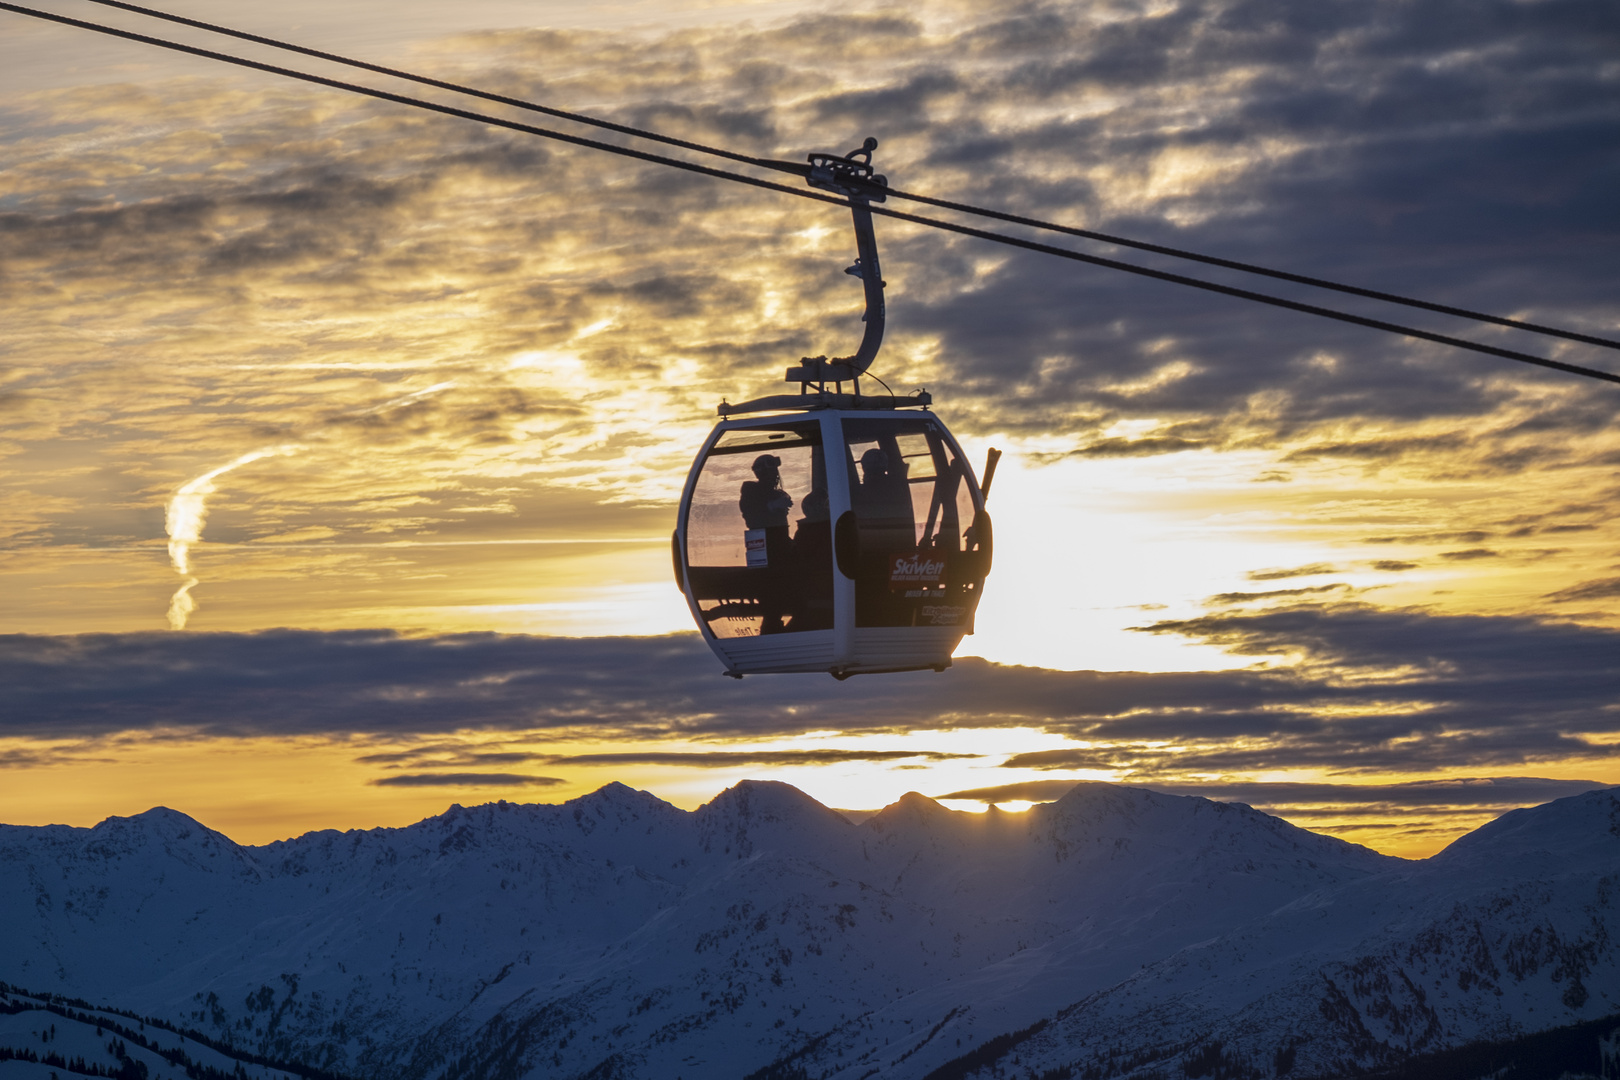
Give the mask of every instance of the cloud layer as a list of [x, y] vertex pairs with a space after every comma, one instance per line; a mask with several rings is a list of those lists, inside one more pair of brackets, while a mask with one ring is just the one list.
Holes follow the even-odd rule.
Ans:
[[[1620, 637], [1609, 630], [1525, 619], [1447, 616], [1346, 604], [1231, 613], [1150, 625], [1147, 632], [1198, 637], [1246, 656], [1289, 661], [1274, 667], [1184, 673], [1062, 672], [961, 660], [949, 671], [836, 682], [819, 675], [727, 680], [696, 637], [572, 639], [487, 635], [411, 638], [385, 632], [132, 635], [0, 639], [0, 680], [10, 689], [0, 715], [0, 735], [81, 740], [135, 729], [201, 737], [382, 735], [425, 738], [469, 731], [530, 732], [597, 740], [765, 740], [819, 732], [863, 734], [973, 727], [1039, 728], [1066, 737], [1070, 748], [1010, 754], [1008, 768], [1137, 778], [1236, 777], [1261, 771], [1318, 770], [1344, 775], [1479, 769], [1493, 771], [1552, 761], [1606, 761], [1620, 732]], [[613, 752], [480, 757], [431, 745], [375, 763], [417, 773], [424, 761], [460, 772], [471, 766], [664, 764], [705, 767], [951, 758], [924, 741], [913, 748], [838, 752]]]
[[[11, 138], [0, 206], [6, 416], [20, 541], [107, 543], [156, 537], [159, 523], [127, 511], [160, 503], [189, 479], [295, 435], [308, 451], [244, 481], [210, 527], [222, 538], [498, 533], [533, 499], [572, 489], [617, 503], [667, 500], [714, 400], [764, 389], [799, 355], [842, 351], [856, 336], [857, 293], [842, 274], [848, 223], [831, 209], [332, 92], [221, 74], [219, 81], [43, 92], [0, 111]], [[880, 135], [879, 163], [906, 187], [1445, 301], [1600, 331], [1620, 326], [1611, 279], [1620, 92], [1610, 73], [1617, 17], [1603, 0], [1294, 6], [1273, 0], [1208, 0], [1171, 6], [1028, 4], [982, 13], [939, 3], [900, 13], [810, 15], [779, 27], [684, 30], [657, 37], [535, 30], [472, 34], [421, 53], [417, 62], [472, 83], [760, 154], [791, 157]], [[1558, 467], [1573, 481], [1612, 458], [1618, 397], [1548, 374], [888, 222], [881, 227], [892, 294], [892, 347], [879, 368], [892, 382], [935, 386], [965, 430], [1016, 432], [1092, 459], [1267, 446], [1295, 459], [1498, 476]], [[456, 389], [390, 412], [375, 406], [445, 380]], [[67, 466], [50, 447], [88, 438], [92, 459]], [[1578, 346], [1533, 346], [1601, 364]]]

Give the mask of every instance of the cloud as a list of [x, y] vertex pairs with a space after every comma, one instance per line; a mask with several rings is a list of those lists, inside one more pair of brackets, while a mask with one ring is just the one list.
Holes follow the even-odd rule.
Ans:
[[1338, 572], [1338, 569], [1330, 564], [1322, 563], [1315, 563], [1293, 568], [1277, 568], [1250, 572], [1245, 576], [1252, 581], [1282, 580], [1293, 577], [1325, 575]]
[[[1511, 7], [1494, 5], [1483, 27], [1457, 32], [1470, 45], [1450, 47], [1434, 31], [1440, 7], [1379, 5], [1347, 20], [1272, 4], [1185, 4], [1170, 15], [1088, 27], [1083, 13], [1045, 6], [978, 32], [1021, 43], [1022, 52], [999, 86], [1054, 96], [1088, 91], [1132, 104], [989, 139], [980, 125], [962, 124], [951, 133], [960, 144], [981, 143], [979, 191], [1007, 190], [990, 163], [1034, 155], [1033, 140], [1076, 150], [1080, 176], [1066, 188], [1075, 217], [1153, 231], [1168, 243], [1274, 259], [1284, 246], [1292, 268], [1352, 279], [1393, 247], [1454, 266], [1466, 249], [1496, 266], [1500, 249], [1466, 237], [1467, 220], [1499, 220], [1484, 207], [1524, 180], [1470, 183], [1447, 171], [1470, 153], [1539, 143], [1578, 158], [1574, 97], [1554, 93], [1514, 102], [1506, 73], [1472, 62], [1423, 68], [1419, 57], [1430, 47], [1457, 57], [1493, 38], [1522, 75], [1556, 52], [1591, 73], [1598, 54], [1588, 45], [1563, 41], [1547, 22], [1526, 27]], [[996, 283], [937, 315], [949, 328], [960, 355], [993, 357], [1001, 372], [981, 371], [1030, 417], [1082, 396], [1121, 414], [1216, 414], [1231, 417], [1228, 440], [1243, 426], [1246, 396], [1262, 386], [1290, 388], [1285, 407], [1291, 418], [1489, 412], [1504, 403], [1478, 384], [1480, 368], [1459, 355], [1404, 347], [1353, 331], [1091, 272], [1051, 273], [1036, 258], [1013, 258]], [[1297, 454], [1377, 459], [1456, 453], [1481, 438], [1476, 432], [1308, 441]], [[1076, 375], [1143, 372], [1165, 354], [1146, 350], [1149, 343], [1187, 358], [1200, 373], [1134, 400], [1097, 391]], [[1436, 279], [1381, 266], [1377, 273], [1410, 292], [1436, 294]], [[1567, 190], [1593, 207], [1597, 172], [1583, 167]], [[1440, 288], [1500, 295], [1470, 274], [1460, 274]], [[1026, 181], [1012, 185], [1018, 195], [1056, 200], [1057, 191]], [[1584, 121], [1613, 128], [1613, 94], [1600, 91], [1602, 119]], [[1546, 223], [1573, 236], [1580, 226], [1560, 208]], [[1338, 358], [1331, 367], [1299, 364], [1312, 348]], [[1170, 121], [1189, 100], [1199, 101], [1198, 123]], [[1074, 375], [1023, 381], [1037, 366]], [[1460, 198], [1442, 208], [1431, 197], [1444, 188]], [[1447, 110], [1461, 126], [1441, 132]], [[959, 160], [938, 149], [931, 160]], [[1009, 23], [1028, 28], [1009, 37]], [[1065, 370], [1053, 357], [1074, 358]]]
[[550, 759], [554, 756], [525, 751], [470, 751], [454, 743], [426, 743], [403, 750], [367, 754], [354, 758], [355, 763], [378, 764], [393, 768], [408, 767], [412, 768], [507, 764], [516, 764]]
[[508, 773], [419, 773], [395, 775], [374, 779], [368, 782], [373, 786], [396, 787], [545, 787], [566, 784], [565, 780], [550, 777]]
[[472, 751], [440, 744], [430, 744], [406, 750], [369, 754], [355, 758], [355, 762], [397, 768], [448, 767], [464, 765], [514, 764], [524, 762], [571, 766], [625, 766], [646, 765], [691, 768], [735, 768], [749, 766], [806, 767], [857, 762], [889, 762], [913, 759], [930, 762], [979, 759], [985, 755], [917, 750], [891, 750], [837, 749], [661, 752], [652, 751], [552, 754], [524, 751]]
[[980, 801], [988, 804], [1015, 801], [1042, 802], [1056, 801], [1085, 781], [1065, 780], [1025, 781], [960, 790], [934, 796], [938, 800]]
[[[1155, 240], [1554, 321], [1613, 321], [1605, 275], [1606, 141], [1620, 114], [1604, 50], [1578, 28], [1602, 19], [1601, 0], [1557, 0], [1534, 19], [1502, 0], [1455, 19], [1449, 0], [1373, 5], [1331, 17], [1273, 0], [1200, 0], [1166, 12], [1041, 4], [978, 14], [936, 3], [907, 14], [814, 15], [776, 26], [688, 29], [662, 36], [540, 31], [473, 34], [439, 47], [463, 80], [662, 128], [775, 157], [855, 143], [868, 129], [883, 138], [880, 161], [899, 184]], [[12, 294], [32, 327], [71, 280], [89, 311], [105, 300], [149, 326], [215, 296], [255, 318], [239, 352], [273, 358], [309, 346], [368, 359], [404, 351], [454, 357], [555, 343], [613, 306], [635, 337], [591, 347], [592, 364], [626, 377], [649, 355], [692, 356], [705, 392], [735, 375], [735, 355], [768, 345], [758, 376], [801, 353], [835, 350], [859, 304], [832, 264], [848, 245], [806, 254], [791, 237], [810, 222], [844, 223], [818, 208], [516, 135], [296, 86], [192, 82], [178, 88], [139, 87], [116, 99], [67, 90], [35, 99], [19, 121], [23, 164], [0, 204]], [[1129, 439], [1081, 430], [1073, 452], [1087, 456], [1155, 454], [1327, 427], [1294, 454], [1380, 460], [1459, 452], [1519, 435], [1603, 430], [1616, 408], [1547, 376], [1369, 332], [885, 223], [898, 366], [910, 343], [937, 339], [945, 376], [975, 424], [1049, 427], [1080, 405], [1166, 423]], [[1347, 432], [1333, 420], [1489, 416], [1522, 407], [1502, 430]], [[400, 316], [411, 302], [430, 316], [470, 304], [489, 317], [452, 327]], [[1215, 417], [1203, 437], [1172, 433], [1176, 423]], [[387, 323], [380, 336], [352, 333], [356, 315]], [[1498, 378], [1545, 387], [1531, 403]], [[1414, 313], [1400, 316], [1451, 331], [1451, 321]], [[52, 126], [67, 115], [82, 127], [69, 139]], [[1274, 282], [1264, 288], [1315, 299], [1308, 291]], [[222, 341], [212, 327], [186, 343]], [[137, 295], [115, 292], [135, 271]]]
[[[1297, 810], [1306, 807], [1323, 807], [1345, 815], [1365, 806], [1374, 814], [1410, 809], [1428, 814], [1439, 808], [1476, 808], [1494, 810], [1537, 804], [1612, 786], [1601, 782], [1530, 777], [1487, 777], [1381, 784], [1200, 781], [1195, 783], [1150, 783], [1139, 785], [1163, 793], [1203, 797], [1216, 801], [1239, 802], [1265, 809], [1279, 807]], [[1035, 802], [1056, 801], [1074, 787], [1078, 781], [1053, 780], [1018, 782], [952, 792], [935, 798], [986, 802], [1027, 801]]]
[[1590, 581], [1548, 594], [1546, 598], [1555, 603], [1565, 603], [1604, 599], [1620, 596], [1620, 577]]
[[814, 766], [855, 762], [883, 762], [918, 759], [930, 762], [977, 759], [985, 755], [928, 751], [825, 750], [671, 752], [624, 752], [552, 756], [550, 762], [558, 764], [601, 766], [630, 765], [656, 765], [699, 768], [729, 768], [758, 765], [775, 767]]
[[1400, 536], [1380, 536], [1364, 538], [1362, 542], [1372, 544], [1394, 544], [1399, 543], [1418, 544], [1477, 543], [1491, 537], [1493, 533], [1480, 530], [1467, 530], [1469, 531], [1416, 533]]
[[54, 748], [10, 747], [0, 751], [0, 769], [26, 769], [61, 763], [65, 758], [69, 760], [82, 760], [77, 755], [64, 753]]
[[1501, 553], [1490, 549], [1482, 548], [1466, 549], [1439, 553], [1439, 557], [1449, 561], [1458, 562], [1500, 557]]
[[1230, 605], [1247, 603], [1259, 600], [1268, 600], [1283, 597], [1300, 597], [1328, 593], [1350, 589], [1349, 585], [1342, 583], [1336, 583], [1327, 585], [1263, 591], [1257, 592], [1231, 592], [1216, 594], [1208, 598], [1206, 603], [1212, 605]]
[[[162, 508], [180, 487], [228, 460], [296, 441], [305, 451], [235, 471], [208, 503], [208, 538], [254, 553], [259, 595], [312, 597], [292, 614], [266, 601], [231, 625], [376, 625], [426, 580], [506, 603], [516, 576], [490, 582], [474, 559], [424, 566], [361, 544], [666, 535], [681, 480], [721, 396], [778, 388], [786, 363], [847, 349], [859, 332], [847, 212], [305, 87], [207, 77], [49, 92], [0, 103], [9, 141], [0, 187], [0, 302], [6, 307], [4, 529], [31, 551], [151, 544], [120, 564], [127, 589], [158, 595], [144, 575], [166, 539]], [[1606, 0], [1424, 0], [1332, 7], [1251, 0], [1099, 8], [1039, 1], [1010, 8], [952, 4], [660, 33], [516, 31], [470, 35], [417, 53], [437, 74], [779, 158], [881, 138], [878, 163], [897, 185], [1163, 243], [1604, 333], [1616, 327], [1612, 154], [1620, 119]], [[1217, 605], [1268, 601], [1287, 625], [1227, 612], [1149, 628], [1300, 668], [1172, 675], [1030, 671], [963, 660], [950, 673], [830, 686], [806, 676], [720, 688], [691, 638], [614, 642], [293, 632], [198, 637], [182, 657], [138, 636], [10, 642], [1, 660], [21, 697], [0, 706], [5, 731], [402, 732], [582, 729], [723, 738], [941, 723], [1036, 726], [1110, 744], [1098, 759], [1135, 771], [1177, 767], [1399, 760], [1402, 745], [1426, 768], [1453, 754], [1504, 766], [1554, 753], [1590, 754], [1614, 699], [1546, 644], [1614, 643], [1605, 630], [1299, 602], [1345, 598], [1346, 586], [1221, 593]], [[1358, 535], [1460, 577], [1518, 557], [1508, 530], [1586, 528], [1595, 551], [1619, 535], [1608, 517], [1620, 397], [1550, 373], [886, 221], [878, 226], [890, 292], [890, 342], [875, 371], [931, 388], [961, 434], [1027, 440], [1027, 459], [1122, 476], [1155, 465], [1166, 484], [1223, 462], [1303, 488], [1330, 474]], [[1613, 358], [1410, 312], [1398, 319], [1603, 365]], [[1550, 605], [1609, 598], [1607, 569], [1587, 564], [1541, 586]], [[1567, 680], [1477, 658], [1496, 640], [1518, 640]], [[1255, 582], [1305, 576], [1315, 553], [1256, 559]], [[36, 610], [108, 625], [80, 595], [51, 591]], [[1166, 258], [1072, 238], [1073, 247], [1167, 268]], [[314, 538], [311, 551], [264, 553], [292, 537]], [[1379, 634], [1408, 643], [1409, 655], [1378, 653]], [[1273, 282], [1264, 289], [1314, 302], [1312, 290]]]
[[878, 751], [631, 753], [470, 758], [468, 747], [441, 739], [459, 732], [532, 732], [580, 738], [762, 739], [814, 732], [867, 733], [961, 727], [1034, 727], [1065, 736], [1074, 747], [1013, 755], [1008, 766], [1047, 770], [1098, 770], [1136, 781], [1312, 768], [1343, 773], [1503, 768], [1553, 760], [1607, 761], [1620, 721], [1620, 631], [1526, 618], [1449, 615], [1338, 602], [1219, 612], [1147, 625], [1141, 632], [1189, 638], [1267, 661], [1270, 666], [1215, 672], [1063, 672], [961, 659], [949, 670], [837, 682], [818, 675], [727, 680], [695, 634], [650, 638], [547, 638], [483, 634], [407, 637], [388, 632], [275, 631], [250, 634], [143, 634], [0, 638], [1, 735], [28, 738], [93, 738], [123, 731], [164, 731], [172, 737], [299, 735], [413, 737], [425, 742], [392, 758], [368, 756], [366, 762], [421, 771], [425, 759], [454, 770], [532, 761], [553, 764], [781, 765], [849, 760], [947, 759], [941, 753]]
[[1086, 458], [1138, 457], [1174, 453], [1198, 449], [1209, 444], [1189, 439], [1172, 437], [1147, 437], [1136, 439], [1110, 438], [1101, 439], [1070, 452], [1071, 456]]
[[[1147, 632], [1186, 635], [1220, 645], [1239, 655], [1299, 657], [1299, 667], [1280, 669], [1316, 687], [1318, 708], [1335, 699], [1332, 717], [1301, 702], [1275, 700], [1261, 712], [1210, 709], [1212, 724], [1225, 719], [1249, 738], [1227, 746], [1199, 738], [1190, 716], [1181, 735], [1200, 744], [1187, 752], [1168, 754], [1150, 744], [1115, 743], [1106, 748], [1115, 767], [1151, 771], [1170, 766], [1214, 772], [1292, 767], [1307, 760], [1343, 772], [1445, 767], [1462, 763], [1508, 765], [1569, 756], [1600, 760], [1608, 756], [1607, 734], [1614, 724], [1616, 659], [1601, 654], [1615, 632], [1521, 618], [1442, 616], [1415, 610], [1389, 612], [1362, 603], [1327, 606], [1305, 605], [1262, 612], [1222, 614], [1153, 624]], [[1090, 736], [1153, 736], [1152, 716], [1103, 720], [1086, 728]]]

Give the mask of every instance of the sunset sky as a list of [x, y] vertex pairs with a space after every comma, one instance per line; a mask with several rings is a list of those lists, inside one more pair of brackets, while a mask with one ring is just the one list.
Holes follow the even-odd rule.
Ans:
[[[247, 843], [318, 829], [403, 825], [458, 802], [565, 800], [617, 779], [690, 808], [743, 777], [784, 779], [833, 807], [875, 809], [914, 789], [962, 810], [1054, 798], [1077, 780], [1108, 780], [1239, 801], [1396, 855], [1424, 855], [1506, 809], [1620, 781], [1620, 387], [879, 219], [890, 320], [875, 372], [899, 392], [925, 386], [975, 462], [1004, 449], [992, 497], [998, 551], [976, 627], [945, 674], [722, 678], [671, 579], [668, 541], [681, 484], [719, 403], [771, 393], [799, 357], [853, 350], [861, 305], [847, 211], [0, 12], [0, 774], [0, 822], [84, 824], [165, 804]], [[896, 187], [1599, 335], [1620, 336], [1620, 12], [1612, 0], [1289, 3], [1284, 0], [866, 5], [684, 0], [239, 5], [167, 0], [166, 10], [769, 158], [880, 142], [875, 161]], [[1620, 354], [1062, 238], [1052, 242], [1613, 371]], [[37, 0], [51, 10], [441, 101], [449, 96], [72, 0]]]

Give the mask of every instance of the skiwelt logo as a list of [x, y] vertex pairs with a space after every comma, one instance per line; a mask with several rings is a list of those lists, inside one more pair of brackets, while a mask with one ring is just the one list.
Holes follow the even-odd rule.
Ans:
[[918, 554], [893, 555], [889, 578], [891, 585], [918, 584], [938, 584], [946, 566], [944, 559]]
[[762, 567], [768, 565], [768, 556], [766, 536], [766, 529], [749, 529], [745, 531], [745, 550], [746, 566], [751, 567]]

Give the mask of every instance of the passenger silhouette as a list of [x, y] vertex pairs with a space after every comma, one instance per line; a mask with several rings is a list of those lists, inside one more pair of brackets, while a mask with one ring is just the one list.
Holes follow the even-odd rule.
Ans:
[[762, 618], [760, 634], [778, 633], [784, 630], [783, 618], [788, 612], [786, 575], [790, 572], [791, 547], [787, 514], [793, 505], [793, 498], [782, 489], [780, 473], [781, 459], [773, 454], [762, 454], [753, 461], [752, 470], [757, 479], [742, 482], [738, 506], [747, 528], [764, 532], [765, 570], [758, 595]]
[[781, 488], [780, 468], [782, 460], [774, 454], [763, 454], [756, 458], [752, 466], [756, 480], [742, 482], [738, 505], [748, 529], [787, 528], [789, 511], [793, 505], [793, 498]]

